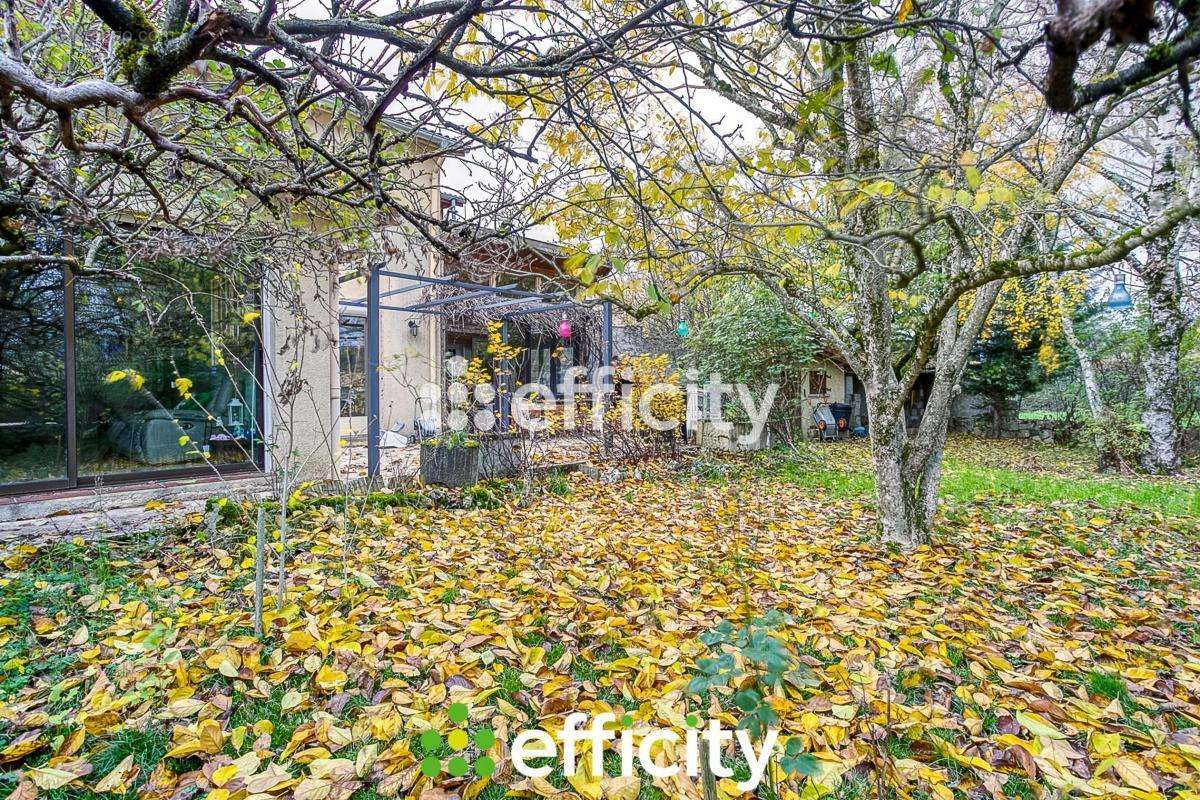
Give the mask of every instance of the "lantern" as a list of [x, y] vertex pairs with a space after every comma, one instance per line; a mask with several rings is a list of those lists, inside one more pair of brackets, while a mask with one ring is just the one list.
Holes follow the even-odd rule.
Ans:
[[564, 316], [558, 326], [557, 331], [560, 338], [565, 339], [569, 339], [572, 334], [572, 327], [570, 321]]
[[678, 336], [682, 338], [687, 336], [689, 332], [689, 328], [688, 324], [686, 320], [681, 319], [677, 327], [677, 332]]
[[1130, 308], [1133, 304], [1131, 296], [1125, 285], [1124, 276], [1119, 274], [1115, 280], [1113, 288], [1109, 295], [1107, 303], [1108, 308], [1114, 310], [1124, 310]]

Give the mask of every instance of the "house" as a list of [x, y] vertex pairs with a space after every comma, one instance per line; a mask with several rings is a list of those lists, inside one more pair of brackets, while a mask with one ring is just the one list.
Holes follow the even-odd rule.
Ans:
[[[766, 447], [781, 439], [820, 438], [818, 412], [826, 408], [833, 420], [829, 425], [842, 435], [847, 435], [856, 428], [869, 428], [870, 423], [863, 383], [842, 358], [832, 351], [824, 350], [817, 353], [805, 371], [799, 383], [798, 395], [793, 389], [794, 404], [785, 407], [795, 409], [791, 414], [779, 413], [780, 405], [770, 419], [767, 430], [759, 441], [748, 444], [735, 442], [736, 437], [749, 433], [750, 426], [743, 423], [728, 431], [713, 427], [710, 423], [719, 419], [725, 421], [737, 417], [728, 413], [726, 408], [734, 399], [726, 396], [719, 418], [710, 403], [702, 401], [697, 438], [703, 445], [726, 450], [755, 449]], [[933, 383], [933, 371], [926, 371], [920, 375], [905, 405], [905, 418], [909, 429], [920, 425]], [[762, 387], [748, 387], [761, 399]], [[700, 376], [699, 380], [702, 384], [706, 376]]]
[[[136, 283], [102, 276], [79, 276], [58, 264], [0, 271], [0, 497], [163, 483], [169, 480], [251, 475], [284, 467], [296, 478], [326, 477], [336, 469], [344, 442], [364, 431], [365, 264], [307, 263], [262, 285], [245, 285], [206, 266], [204, 251], [193, 257], [164, 269], [148, 264]], [[383, 271], [380, 289], [391, 307], [380, 315], [381, 427], [411, 434], [445, 387], [444, 361], [450, 356], [479, 354], [486, 346], [486, 318], [508, 316], [507, 335], [525, 350], [514, 379], [558, 386], [564, 366], [597, 361], [593, 315], [576, 308], [552, 308], [538, 299], [555, 285], [562, 254], [547, 242], [477, 230], [439, 249], [409, 224], [396, 224], [378, 232]], [[451, 143], [433, 134], [414, 132], [411, 151], [419, 156], [394, 183], [404, 187], [404, 205], [431, 217], [453, 217], [464, 201], [441, 187], [442, 154]], [[564, 338], [555, 332], [564, 314], [574, 322], [574, 334]], [[434, 386], [433, 400], [420, 392]]]
[[[416, 433], [435, 404], [440, 404], [446, 384], [445, 363], [454, 356], [489, 361], [487, 320], [504, 318], [506, 340], [523, 351], [512, 368], [510, 379], [516, 385], [533, 382], [559, 390], [567, 366], [594, 366], [599, 360], [594, 314], [563, 303], [551, 308], [543, 298], [561, 292], [563, 254], [555, 245], [522, 236], [499, 236], [477, 230], [456, 255], [432, 254], [429, 266], [409, 262], [406, 269], [386, 269], [380, 280], [380, 428], [408, 435]], [[366, 282], [360, 275], [350, 275], [341, 282], [339, 381], [342, 410], [342, 436], [353, 438], [366, 434], [367, 321]], [[453, 196], [442, 197], [442, 213], [452, 214], [459, 200]], [[563, 318], [571, 319], [571, 336], [560, 337], [558, 328]]]
[[[0, 269], [0, 496], [23, 497], [45, 492], [86, 492], [111, 487], [161, 485], [163, 481], [253, 474], [285, 465], [297, 476], [316, 477], [329, 474], [337, 462], [341, 405], [338, 354], [341, 265], [313, 261], [264, 285], [247, 285], [206, 266], [204, 251], [191, 258], [174, 260], [167, 269], [151, 262], [131, 282], [106, 275], [78, 275], [58, 264]], [[430, 154], [408, 168], [406, 204], [436, 215], [442, 207], [440, 183], [442, 139], [419, 132], [413, 139], [414, 152]], [[399, 225], [380, 234], [390, 247], [388, 264], [430, 274], [439, 268], [423, 238]], [[386, 334], [395, 353], [417, 352], [413, 367], [433, 377], [440, 363], [430, 330], [412, 336], [401, 318]], [[64, 244], [46, 241], [51, 250]]]
[[[809, 373], [804, 397], [809, 418], [818, 407], [840, 404], [848, 407], [847, 429], [859, 427], [869, 428], [870, 423], [864, 387], [861, 380], [840, 357], [828, 350], [819, 355]], [[908, 428], [916, 428], [921, 423], [933, 383], [933, 370], [926, 370], [919, 375], [905, 403], [905, 420]]]

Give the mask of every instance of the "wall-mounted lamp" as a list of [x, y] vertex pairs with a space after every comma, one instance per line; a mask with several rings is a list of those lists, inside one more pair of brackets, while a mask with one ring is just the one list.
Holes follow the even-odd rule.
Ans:
[[564, 315], [558, 326], [557, 331], [560, 338], [565, 339], [569, 339], [572, 334], [572, 327], [570, 321]]
[[409, 332], [412, 337], [416, 337], [419, 332], [419, 324], [416, 320], [410, 319], [408, 323]]

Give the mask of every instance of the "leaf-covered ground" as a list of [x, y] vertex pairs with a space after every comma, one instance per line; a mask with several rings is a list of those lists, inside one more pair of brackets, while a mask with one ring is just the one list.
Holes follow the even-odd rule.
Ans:
[[[739, 622], [775, 609], [792, 620], [779, 634], [799, 662], [810, 668], [813, 685], [787, 684], [771, 701], [785, 731], [816, 756], [820, 774], [759, 789], [759, 796], [916, 797], [1200, 797], [1200, 536], [1193, 520], [1149, 508], [978, 492], [952, 497], [936, 545], [902, 556], [875, 544], [868, 498], [798, 478], [815, 470], [807, 460], [667, 464], [611, 485], [573, 475], [527, 506], [458, 511], [386, 506], [359, 511], [307, 503], [297, 513], [286, 605], [267, 604], [267, 633], [260, 641], [251, 632], [253, 554], [245, 526], [229, 524], [214, 543], [181, 533], [162, 541], [19, 552], [5, 559], [0, 627], [0, 792], [17, 798], [105, 796], [226, 800], [479, 797], [699, 798], [701, 788], [689, 778], [623, 780], [585, 774], [534, 781], [513, 774], [505, 737], [530, 726], [559, 727], [565, 713], [622, 707], [633, 713], [635, 734], [649, 725], [681, 727], [688, 710], [719, 714], [732, 727], [739, 711], [720, 693], [722, 708], [702, 707], [684, 691], [705, 648], [697, 637], [723, 619]], [[423, 776], [421, 731], [451, 731], [447, 710], [453, 701], [468, 704], [470, 728], [493, 727], [496, 773], [488, 779]], [[818, 452], [841, 463], [862, 455], [848, 447]], [[720, 782], [720, 797], [737, 796], [731, 781]], [[972, 458], [960, 442], [953, 458]]]

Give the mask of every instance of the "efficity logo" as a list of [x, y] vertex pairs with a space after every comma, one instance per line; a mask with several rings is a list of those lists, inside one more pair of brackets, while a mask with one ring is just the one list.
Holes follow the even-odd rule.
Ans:
[[[566, 777], [574, 776], [581, 765], [581, 754], [590, 759], [590, 775], [605, 775], [605, 749], [618, 754], [620, 778], [633, 776], [636, 765], [653, 778], [669, 778], [682, 772], [694, 778], [699, 776], [704, 762], [718, 779], [734, 775], [734, 768], [722, 760], [723, 752], [734, 742], [749, 772], [748, 778], [735, 784], [740, 792], [752, 791], [761, 783], [771, 761], [780, 732], [768, 727], [757, 744], [745, 729], [725, 730], [717, 719], [709, 719], [705, 727], [695, 713], [686, 715], [686, 730], [634, 725], [633, 716], [627, 713], [620, 718], [608, 711], [593, 715], [575, 711], [564, 718], [562, 728], [556, 735], [539, 728], [521, 730], [510, 742], [512, 770], [527, 778], [544, 778], [552, 772], [556, 761]], [[437, 731], [427, 729], [419, 738], [425, 755], [419, 769], [431, 779], [444, 771], [456, 778], [473, 771], [476, 776], [489, 777], [495, 772], [496, 762], [485, 754], [471, 764], [463, 754], [453, 755], [445, 765], [435, 752], [443, 749], [443, 739]], [[451, 722], [458, 726], [447, 734], [445, 742], [456, 754], [465, 751], [472, 740], [480, 752], [485, 752], [497, 741], [492, 728], [479, 728], [472, 737], [465, 728], [469, 710], [464, 703], [453, 703], [448, 711]]]
[[493, 758], [483, 754], [472, 764], [461, 753], [465, 752], [472, 741], [481, 753], [491, 749], [496, 738], [492, 728], [480, 728], [471, 736], [465, 727], [469, 714], [468, 706], [463, 703], [452, 703], [448, 710], [449, 720], [457, 726], [447, 733], [445, 743], [454, 753], [444, 765], [436, 753], [444, 748], [442, 737], [436, 730], [426, 730], [420, 735], [419, 740], [425, 755], [420, 764], [420, 771], [429, 778], [437, 777], [443, 769], [453, 777], [462, 777], [473, 771], [478, 778], [490, 777], [497, 767]]

